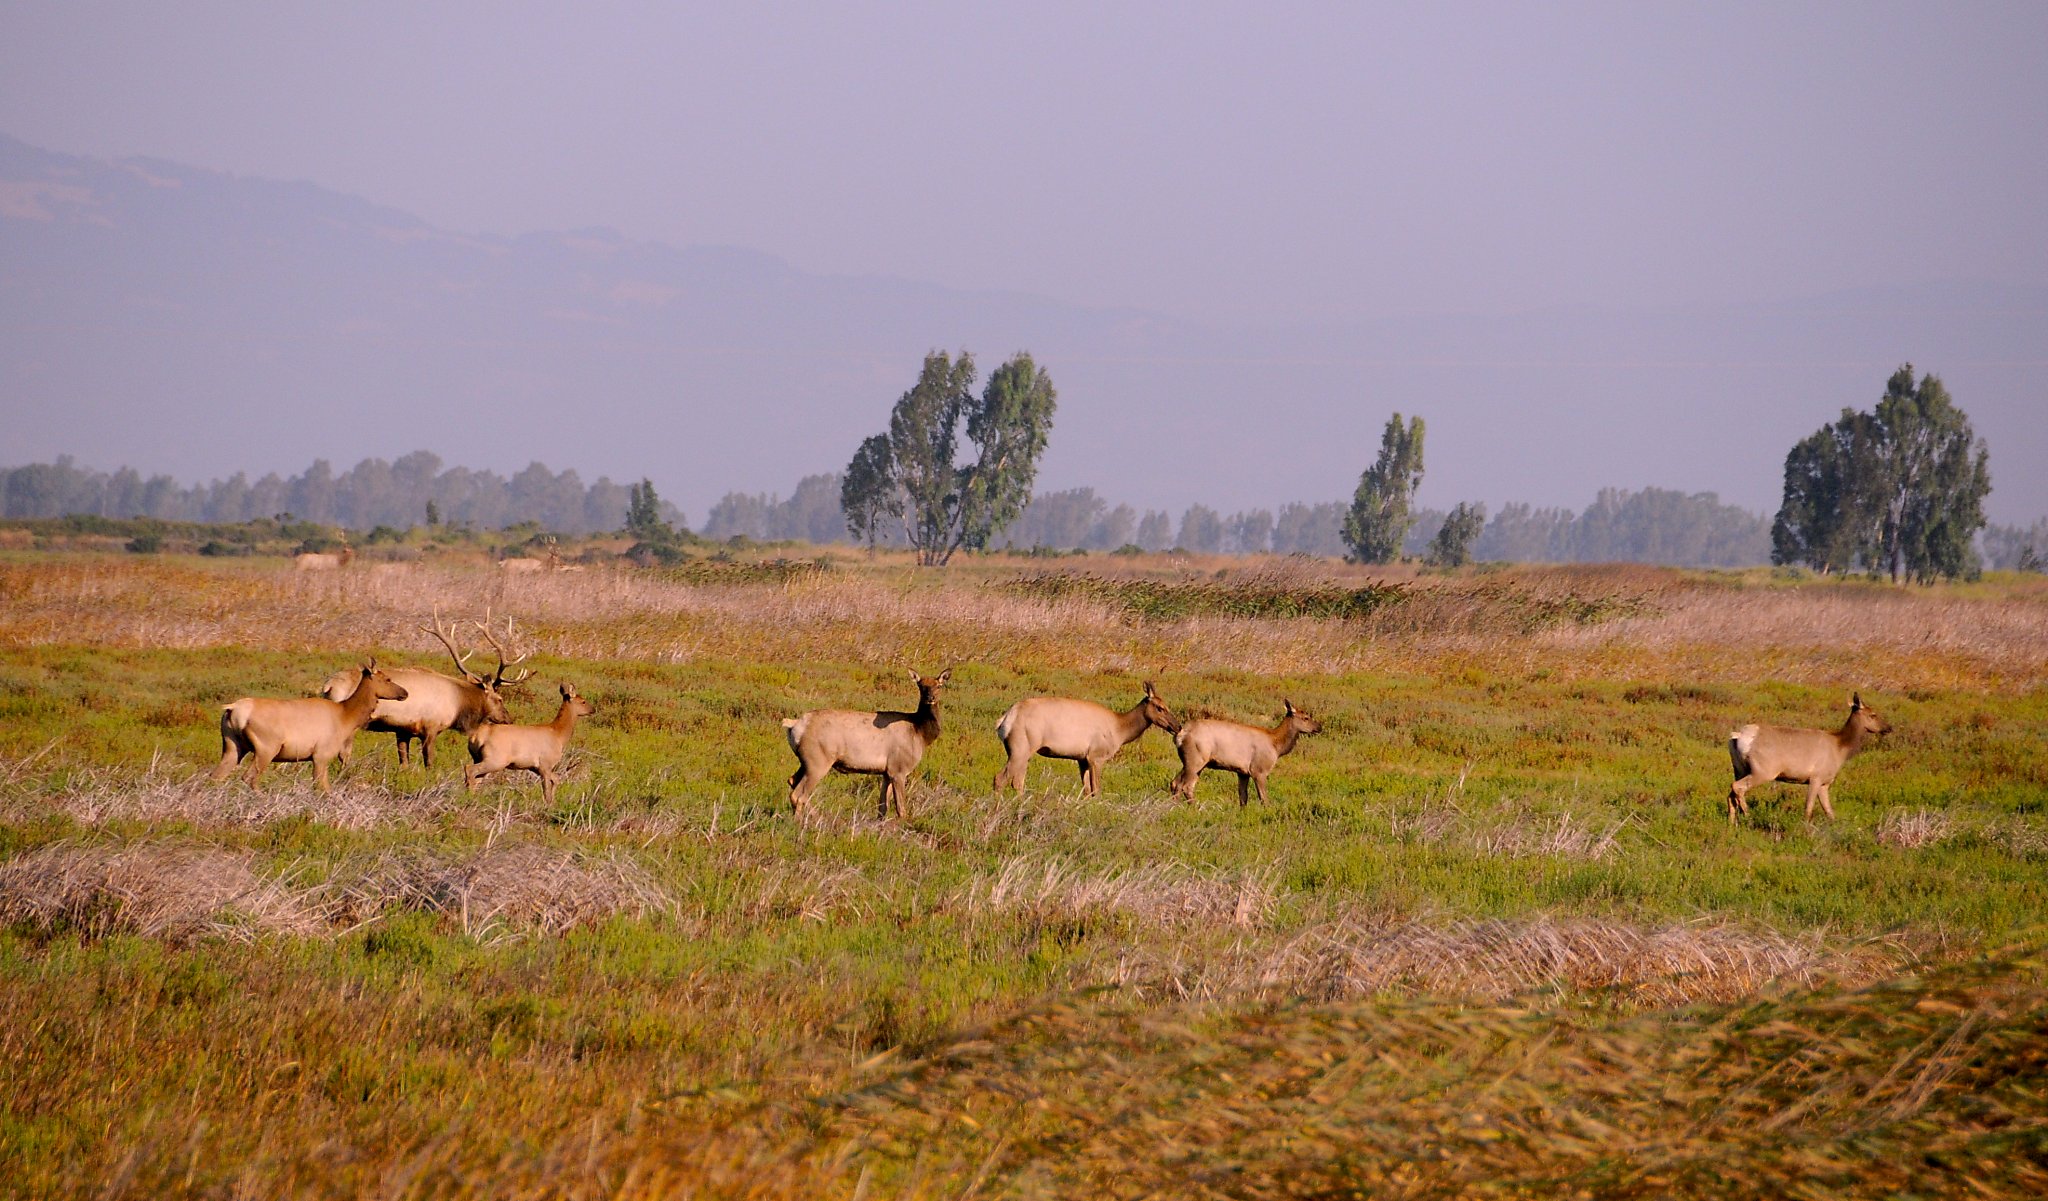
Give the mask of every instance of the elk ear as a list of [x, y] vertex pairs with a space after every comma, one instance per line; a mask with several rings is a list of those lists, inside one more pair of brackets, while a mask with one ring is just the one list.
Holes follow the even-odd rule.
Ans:
[[1148, 698], [1156, 700], [1157, 694], [1154, 682], [1148, 680], [1143, 683], [1143, 687], [1144, 695]]
[[950, 667], [943, 670], [937, 678], [936, 683], [941, 686], [945, 685], [950, 681], [951, 675]]
[[1860, 698], [1860, 692], [1852, 693], [1852, 712], [1859, 710], [1863, 707]]
[[576, 691], [574, 687], [571, 683], [565, 681], [560, 684], [560, 694], [565, 699], [569, 699], [576, 696]]
[[914, 685], [922, 685], [923, 679], [918, 671], [913, 668], [907, 670], [908, 674]]
[[1283, 703], [1287, 714], [1291, 716], [1297, 712], [1296, 708], [1291, 701], [1283, 698]]

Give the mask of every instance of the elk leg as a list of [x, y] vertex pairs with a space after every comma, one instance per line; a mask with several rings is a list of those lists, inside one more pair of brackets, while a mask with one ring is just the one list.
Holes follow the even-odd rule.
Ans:
[[228, 777], [240, 763], [244, 753], [242, 745], [223, 732], [222, 741], [222, 756], [220, 762], [211, 774], [211, 779], [215, 782], [220, 782]]
[[258, 747], [252, 757], [252, 765], [248, 779], [248, 784], [253, 788], [257, 785], [264, 771], [274, 759], [276, 753], [274, 749], [267, 752]]
[[1821, 806], [1827, 817], [1831, 821], [1835, 820], [1835, 814], [1832, 808], [1829, 784], [1822, 784], [1817, 787]]
[[1806, 820], [1811, 821], [1817, 804], [1822, 796], [1823, 786], [1815, 782], [1809, 782], [1807, 801], [1805, 809]]
[[1241, 808], [1248, 805], [1250, 777], [1248, 773], [1238, 770], [1237, 777]]
[[322, 795], [331, 795], [331, 790], [329, 778], [329, 760], [316, 758], [314, 762], [316, 782], [318, 789]]
[[551, 771], [543, 767], [537, 767], [533, 769], [540, 779], [542, 787], [544, 805], [552, 807], [555, 796], [557, 780]]
[[1256, 775], [1252, 777], [1256, 788], [1257, 796], [1262, 805], [1267, 804], [1266, 777], [1262, 775]]
[[890, 815], [890, 810], [892, 795], [896, 785], [895, 778], [884, 772], [882, 779], [879, 796], [878, 811], [878, 820], [886, 821]]
[[1084, 778], [1084, 794], [1089, 797], [1098, 797], [1101, 792], [1100, 774], [1103, 765], [1101, 760], [1091, 758], [1085, 761]]
[[403, 731], [394, 731], [397, 763], [402, 767], [407, 766], [410, 735]]
[[1754, 775], [1747, 775], [1738, 779], [1732, 784], [1728, 797], [1729, 817], [1732, 826], [1736, 823], [1736, 812], [1739, 805], [1743, 817], [1748, 816], [1750, 811], [1746, 798], [1746, 794], [1756, 781]]
[[1192, 802], [1194, 796], [1196, 781], [1200, 771], [1206, 767], [1206, 763], [1199, 765], [1183, 758], [1183, 768], [1180, 774], [1171, 784], [1170, 795]]

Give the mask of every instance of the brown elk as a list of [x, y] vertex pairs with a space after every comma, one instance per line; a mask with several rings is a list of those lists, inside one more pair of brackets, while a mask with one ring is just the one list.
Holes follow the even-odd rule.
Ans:
[[496, 566], [505, 574], [529, 574], [543, 572], [547, 565], [541, 560], [527, 557], [501, 559]]
[[[474, 651], [458, 652], [453, 640], [453, 627], [443, 630], [436, 611], [432, 626], [418, 627], [438, 639], [452, 658], [460, 678], [421, 668], [396, 668], [388, 672], [409, 694], [403, 701], [380, 700], [366, 729], [394, 734], [399, 765], [407, 764], [410, 741], [419, 739], [424, 768], [432, 769], [432, 745], [443, 732], [452, 729], [466, 736], [484, 723], [506, 723], [512, 721], [501, 693], [530, 677], [531, 671], [507, 678], [506, 671], [529, 657], [525, 653], [511, 659], [486, 623], [474, 623], [498, 654], [498, 667], [487, 677], [468, 670], [466, 660]], [[320, 692], [330, 700], [344, 701], [354, 690], [358, 677], [354, 671], [342, 671], [327, 679]], [[508, 637], [513, 634], [508, 620]]]
[[887, 819], [892, 802], [898, 815], [908, 820], [906, 797], [909, 778], [931, 745], [940, 738], [939, 692], [949, 683], [951, 673], [949, 668], [935, 678], [922, 677], [913, 669], [908, 674], [919, 689], [919, 706], [914, 713], [883, 711], [815, 710], [782, 721], [786, 737], [800, 765], [789, 780], [790, 800], [795, 811], [803, 814], [811, 795], [830, 771], [883, 776], [877, 817]]
[[1202, 719], [1187, 723], [1175, 739], [1183, 769], [1172, 785], [1172, 794], [1192, 801], [1199, 772], [1212, 766], [1233, 772], [1238, 778], [1240, 805], [1248, 804], [1249, 786], [1255, 784], [1261, 804], [1267, 802], [1266, 779], [1278, 760], [1293, 751], [1300, 736], [1321, 732], [1321, 723], [1284, 699], [1285, 715], [1280, 724], [1271, 730], [1222, 719]]
[[1154, 725], [1176, 735], [1182, 726], [1150, 682], [1146, 681], [1142, 699], [1130, 710], [1120, 713], [1092, 701], [1054, 697], [1032, 697], [1016, 702], [996, 725], [996, 732], [1008, 751], [1007, 763], [995, 776], [993, 788], [999, 794], [1006, 787], [1021, 793], [1030, 761], [1034, 755], [1077, 762], [1084, 796], [1100, 795], [1100, 769], [1125, 746], [1139, 739]]
[[554, 772], [568, 746], [577, 718], [595, 715], [595, 706], [577, 693], [573, 685], [565, 682], [560, 685], [561, 705], [553, 722], [543, 725], [482, 724], [469, 731], [468, 749], [472, 762], [463, 768], [466, 786], [473, 792], [486, 777], [503, 770], [529, 770], [541, 779], [544, 803], [553, 804], [557, 782]]
[[350, 699], [341, 703], [322, 698], [241, 698], [223, 706], [220, 721], [222, 759], [211, 776], [217, 783], [231, 774], [245, 757], [254, 757], [248, 783], [254, 787], [270, 762], [314, 762], [317, 785], [323, 794], [330, 792], [328, 766], [336, 759], [346, 762], [355, 735], [367, 725], [379, 700], [404, 700], [408, 692], [368, 659], [361, 668]]
[[1859, 694], [1854, 694], [1845, 724], [1837, 731], [1750, 724], [1731, 732], [1728, 744], [1735, 778], [1727, 797], [1730, 825], [1736, 824], [1738, 807], [1743, 815], [1750, 813], [1746, 795], [1756, 784], [1770, 782], [1806, 783], [1807, 787], [1806, 819], [1811, 820], [1817, 804], [1831, 821], [1835, 818], [1828, 789], [1844, 764], [1872, 739], [1893, 729], [1882, 716], [1862, 703]]
[[354, 550], [345, 543], [338, 552], [316, 553], [301, 553], [294, 556], [294, 568], [298, 571], [321, 571], [336, 570], [348, 566], [354, 558]]

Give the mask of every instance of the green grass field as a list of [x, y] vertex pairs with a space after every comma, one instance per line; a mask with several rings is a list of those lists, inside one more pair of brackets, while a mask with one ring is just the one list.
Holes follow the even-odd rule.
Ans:
[[[822, 570], [733, 567], [508, 577], [462, 562], [294, 577], [274, 560], [0, 552], [0, 1080], [0, 1174], [20, 1196], [744, 1197], [2038, 1195], [2048, 1188], [2048, 981], [2035, 958], [2048, 891], [2048, 581], [2013, 576], [1934, 590], [1634, 568], [1521, 569], [1425, 576], [1296, 561], [1072, 560], [973, 559], [943, 573], [848, 559]], [[219, 704], [242, 695], [300, 695], [360, 656], [433, 668], [439, 649], [415, 628], [435, 609], [514, 618], [539, 670], [514, 716], [546, 721], [558, 678], [594, 700], [552, 808], [527, 776], [464, 792], [454, 735], [431, 772], [397, 765], [388, 735], [363, 735], [329, 798], [299, 764], [214, 788]], [[1128, 707], [1151, 678], [1175, 710], [1274, 723], [1284, 696], [1325, 722], [1272, 776], [1272, 804], [1239, 808], [1231, 776], [1208, 774], [1191, 806], [1165, 794], [1177, 760], [1156, 731], [1108, 765], [1102, 798], [1081, 800], [1072, 764], [1039, 759], [1024, 797], [991, 797], [997, 717], [1018, 697], [1053, 692]], [[872, 779], [834, 776], [801, 822], [788, 811], [782, 718], [812, 707], [904, 708], [916, 699], [901, 669], [953, 666], [942, 737], [921, 768], [909, 822], [877, 820]], [[1897, 727], [1836, 782], [1837, 823], [1804, 821], [1802, 789], [1772, 785], [1740, 829], [1726, 821], [1727, 731], [1747, 721], [1836, 726], [1854, 689]]]

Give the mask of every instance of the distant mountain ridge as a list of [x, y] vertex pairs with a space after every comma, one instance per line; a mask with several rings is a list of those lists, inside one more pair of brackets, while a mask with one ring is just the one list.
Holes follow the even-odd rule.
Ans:
[[249, 179], [153, 159], [105, 160], [58, 154], [0, 135], [0, 394], [9, 413], [0, 462], [23, 463], [64, 453], [192, 478], [293, 469], [315, 455], [343, 463], [428, 446], [449, 458], [516, 470], [533, 459], [658, 484], [663, 494], [700, 513], [725, 492], [784, 488], [807, 473], [840, 469], [861, 437], [878, 430], [927, 349], [973, 349], [986, 365], [1028, 348], [1052, 371], [1062, 402], [1039, 487], [1088, 485], [1162, 509], [1197, 501], [1234, 507], [1348, 495], [1389, 411], [1420, 412], [1431, 422], [1425, 502], [1514, 498], [1573, 504], [1603, 484], [1719, 491], [1736, 504], [1771, 508], [1785, 448], [1850, 404], [1866, 406], [1901, 359], [1941, 372], [1993, 446], [1994, 515], [2048, 512], [2048, 486], [2020, 469], [2048, 457], [2048, 288], [1968, 284], [1885, 286], [1748, 306], [1626, 313], [1558, 310], [1498, 317], [1428, 316], [1320, 327], [1214, 328], [1156, 313], [1088, 308], [1006, 291], [961, 291], [915, 281], [811, 274], [765, 253], [729, 247], [676, 248], [594, 229], [500, 237], [445, 232], [399, 210], [308, 184]]

